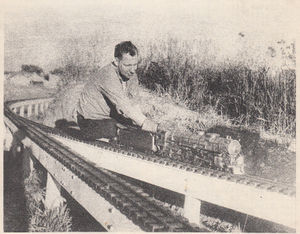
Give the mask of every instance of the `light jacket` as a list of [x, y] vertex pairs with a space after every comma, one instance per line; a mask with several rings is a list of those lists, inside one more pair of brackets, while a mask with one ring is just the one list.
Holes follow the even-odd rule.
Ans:
[[127, 81], [123, 81], [119, 73], [117, 66], [113, 63], [111, 63], [94, 73], [91, 77], [86, 83], [81, 94], [77, 104], [77, 111], [86, 118], [91, 119], [106, 119], [110, 118], [111, 104], [115, 106], [116, 110], [121, 114], [130, 119], [134, 121], [136, 125], [142, 126], [146, 118], [146, 117], [142, 112], [139, 106], [133, 104], [129, 97], [135, 93], [138, 87], [138, 80], [136, 76], [131, 78]]

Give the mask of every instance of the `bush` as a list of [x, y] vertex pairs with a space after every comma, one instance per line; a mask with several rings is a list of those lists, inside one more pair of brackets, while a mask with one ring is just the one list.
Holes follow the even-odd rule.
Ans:
[[22, 65], [21, 68], [21, 70], [29, 73], [35, 73], [39, 75], [41, 75], [43, 73], [43, 69], [35, 65]]
[[61, 68], [57, 68], [51, 71], [50, 70], [50, 74], [57, 75], [63, 75], [64, 71], [64, 69], [60, 67]]

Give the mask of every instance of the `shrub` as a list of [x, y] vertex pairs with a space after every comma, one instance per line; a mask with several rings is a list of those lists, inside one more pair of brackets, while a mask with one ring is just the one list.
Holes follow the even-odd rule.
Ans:
[[50, 74], [57, 75], [63, 75], [64, 73], [64, 68], [60, 67], [61, 68], [57, 68], [51, 71], [50, 70]]
[[43, 69], [35, 65], [22, 65], [21, 68], [21, 70], [29, 73], [35, 73], [39, 75], [41, 75], [43, 73]]

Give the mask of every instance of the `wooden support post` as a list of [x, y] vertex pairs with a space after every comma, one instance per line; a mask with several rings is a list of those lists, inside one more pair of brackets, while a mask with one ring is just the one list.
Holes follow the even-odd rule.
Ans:
[[45, 110], [47, 110], [49, 105], [49, 102], [45, 102], [44, 104], [45, 106]]
[[47, 173], [47, 177], [46, 194], [45, 203], [45, 207], [49, 209], [57, 208], [58, 207], [65, 202], [65, 200], [61, 195], [61, 185], [54, 179], [50, 173]]
[[27, 113], [27, 117], [30, 117], [32, 114], [32, 105], [28, 105]]
[[20, 109], [20, 116], [23, 117], [24, 117], [24, 106], [21, 106]]
[[32, 154], [33, 154], [32, 149], [31, 151], [29, 150], [30, 148], [33, 149], [31, 147], [27, 147], [24, 152], [23, 157], [24, 155], [23, 162], [23, 171], [25, 178], [29, 177], [31, 175], [35, 168]]
[[44, 102], [40, 103], [40, 108], [42, 115], [44, 112], [44, 103], [42, 103]]
[[35, 107], [34, 111], [36, 116], [38, 116], [39, 113], [38, 108], [39, 104], [37, 103], [35, 103], [34, 106]]
[[32, 158], [30, 156], [29, 159], [29, 170], [31, 174], [34, 170], [34, 163]]
[[201, 201], [198, 199], [196, 199], [188, 195], [185, 196], [184, 207], [184, 217], [186, 217], [191, 223], [200, 224], [200, 217], [201, 205]]

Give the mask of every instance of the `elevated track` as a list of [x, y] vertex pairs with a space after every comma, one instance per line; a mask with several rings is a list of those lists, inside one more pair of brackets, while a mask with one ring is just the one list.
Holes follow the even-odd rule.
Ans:
[[[5, 124], [12, 132], [21, 131], [25, 133], [25, 138], [20, 140], [27, 147], [31, 148], [34, 156], [44, 166], [59, 185], [63, 187], [91, 213], [107, 230], [114, 231], [179, 231], [183, 232], [198, 231], [207, 231], [207, 229], [190, 223], [199, 224], [200, 208], [202, 200], [260, 218], [284, 225], [291, 228], [295, 228], [296, 222], [295, 198], [296, 194], [294, 186], [276, 183], [261, 178], [244, 175], [234, 175], [175, 161], [165, 158], [161, 158], [154, 154], [148, 154], [113, 146], [107, 143], [98, 141], [93, 142], [71, 137], [62, 131], [28, 120], [33, 115], [37, 115], [45, 111], [52, 99], [36, 99], [34, 100], [21, 100], [5, 103], [4, 113], [5, 117]], [[184, 218], [175, 214], [164, 208], [154, 199], [145, 194], [141, 188], [128, 182], [120, 174], [185, 195]], [[102, 208], [103, 213], [90, 202], [91, 198]], [[108, 215], [103, 215], [105, 210]], [[85, 197], [82, 193], [89, 195]]]

